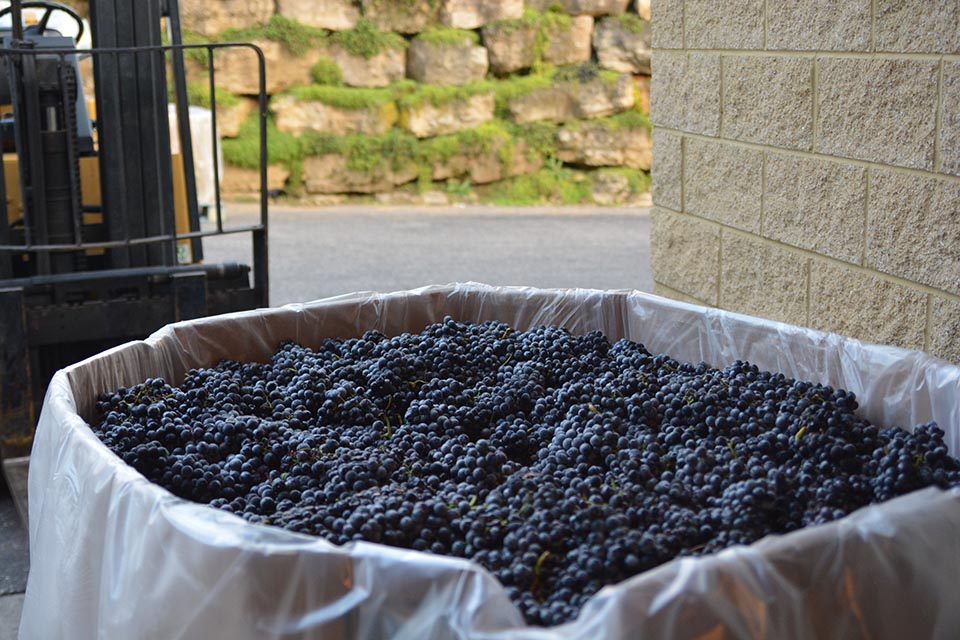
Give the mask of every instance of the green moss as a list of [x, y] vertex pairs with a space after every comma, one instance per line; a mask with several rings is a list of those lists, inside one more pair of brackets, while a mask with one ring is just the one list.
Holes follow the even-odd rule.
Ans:
[[[241, 125], [237, 137], [220, 141], [225, 161], [235, 166], [252, 169], [258, 168], [260, 155], [258, 114], [253, 112]], [[272, 118], [267, 119], [267, 147], [269, 164], [281, 164], [293, 170], [303, 159], [303, 149], [300, 139], [293, 135], [278, 130]]]
[[[205, 82], [197, 82], [187, 81], [187, 98], [189, 104], [203, 107], [209, 109], [211, 105], [209, 89], [209, 84]], [[218, 107], [227, 107], [239, 105], [240, 101], [238, 97], [217, 86], [214, 93]]]
[[555, 12], [551, 11], [539, 12], [530, 8], [525, 8], [522, 18], [509, 19], [497, 21], [488, 24], [484, 29], [506, 34], [512, 34], [522, 30], [534, 32], [534, 58], [532, 67], [539, 74], [542, 70], [544, 58], [550, 43], [550, 37], [560, 32], [568, 32], [572, 27], [572, 18], [564, 12]]
[[557, 133], [560, 125], [548, 122], [533, 122], [520, 125], [509, 124], [511, 135], [514, 139], [522, 139], [526, 142], [528, 149], [527, 153], [528, 159], [532, 160], [538, 157], [543, 158], [555, 157], [557, 149]]
[[311, 76], [315, 83], [319, 85], [338, 86], [342, 84], [343, 76], [342, 70], [337, 63], [327, 57], [321, 57], [316, 64], [313, 65], [310, 70]]
[[397, 130], [393, 130], [381, 136], [368, 136], [360, 134], [345, 136], [343, 142], [343, 153], [347, 160], [347, 168], [353, 171], [369, 173], [385, 166], [387, 162], [392, 162], [393, 168], [398, 168], [408, 161], [415, 161], [418, 150], [418, 140], [408, 133]]
[[479, 35], [474, 31], [467, 30], [448, 27], [433, 27], [424, 31], [417, 36], [417, 39], [432, 45], [443, 46], [460, 46], [475, 45], [479, 44]]
[[471, 194], [471, 181], [469, 177], [466, 177], [461, 180], [453, 179], [448, 180], [446, 184], [446, 192], [451, 195], [457, 198], [462, 198]]
[[[187, 48], [182, 50], [185, 59], [196, 63], [205, 68], [208, 67], [209, 56], [207, 48]], [[211, 39], [193, 31], [184, 30], [182, 33], [182, 43], [186, 45], [192, 45], [207, 44], [211, 42]], [[162, 39], [163, 44], [167, 44], [168, 40], [164, 32]]]
[[624, 13], [617, 18], [624, 29], [632, 33], [641, 34], [647, 29], [647, 22], [635, 14], [631, 13]]
[[435, 106], [441, 106], [459, 100], [464, 100], [477, 95], [494, 92], [494, 84], [485, 80], [460, 86], [440, 85], [417, 85], [399, 99], [399, 105], [403, 108], [414, 108], [426, 104], [431, 104]]
[[301, 101], [312, 101], [321, 102], [330, 106], [351, 110], [361, 110], [385, 106], [395, 99], [395, 92], [389, 88], [356, 88], [322, 85], [296, 86], [287, 91]]
[[652, 124], [648, 115], [635, 108], [628, 111], [605, 118], [604, 121], [609, 123], [613, 129], [633, 129], [644, 128], [652, 132]]
[[620, 131], [634, 129], [643, 129], [652, 130], [652, 125], [647, 115], [636, 109], [631, 110], [610, 116], [589, 120], [568, 122], [565, 126], [569, 129], [575, 131], [588, 127], [602, 126], [612, 131]]
[[325, 155], [332, 153], [342, 153], [344, 149], [344, 136], [339, 136], [334, 134], [322, 132], [310, 132], [304, 134], [300, 137], [301, 147], [301, 151], [304, 157], [316, 155], [316, 156]]
[[485, 198], [495, 204], [504, 205], [569, 204], [578, 204], [590, 201], [592, 192], [590, 182], [586, 180], [576, 181], [568, 169], [565, 173], [548, 167], [529, 175], [520, 176], [494, 185], [484, 193]]
[[528, 95], [538, 90], [552, 87], [554, 83], [548, 75], [533, 74], [526, 76], [516, 76], [506, 79], [492, 82], [496, 98], [496, 110], [498, 117], [505, 118], [509, 117], [509, 106], [511, 102]]
[[407, 45], [406, 40], [398, 34], [381, 32], [374, 24], [365, 19], [360, 19], [355, 28], [337, 32], [330, 36], [330, 40], [340, 46], [350, 54], [356, 56], [370, 59], [387, 49], [404, 49]]
[[266, 24], [242, 28], [228, 29], [216, 39], [221, 42], [248, 41], [259, 39], [266, 39], [281, 43], [293, 54], [299, 57], [304, 55], [311, 49], [320, 46], [328, 36], [328, 31], [305, 25], [295, 20], [279, 15], [273, 15]]
[[419, 146], [418, 159], [418, 164], [429, 167], [447, 161], [454, 156], [464, 152], [464, 147], [462, 143], [461, 136], [457, 134], [439, 136], [421, 141]]
[[599, 169], [594, 173], [594, 177], [601, 175], [620, 175], [627, 179], [630, 189], [631, 194], [638, 194], [650, 192], [651, 182], [650, 173], [641, 170], [624, 167], [610, 167]]

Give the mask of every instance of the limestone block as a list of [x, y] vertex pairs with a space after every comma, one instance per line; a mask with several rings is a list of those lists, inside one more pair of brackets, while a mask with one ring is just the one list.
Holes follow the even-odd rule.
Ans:
[[[320, 51], [312, 51], [301, 57], [294, 56], [280, 43], [269, 40], [256, 40], [252, 42], [262, 49], [266, 63], [266, 94], [273, 94], [295, 85], [308, 84], [312, 81], [310, 69], [320, 57]], [[258, 60], [253, 51], [247, 48], [229, 48], [220, 50], [214, 58], [214, 64], [217, 86], [237, 95], [256, 95], [259, 91], [259, 81]]]
[[435, 0], [420, 0], [416, 1], [406, 0], [402, 2], [395, 0], [361, 0], [362, 15], [382, 31], [392, 31], [404, 34], [415, 34], [423, 31], [428, 27], [439, 22], [441, 4]]
[[385, 87], [404, 78], [406, 71], [406, 50], [401, 48], [393, 48], [387, 47], [369, 59], [362, 56], [353, 55], [337, 44], [331, 44], [324, 53], [339, 66], [341, 70], [344, 84], [354, 87]]
[[593, 175], [591, 186], [591, 197], [594, 202], [601, 205], [608, 205], [621, 204], [627, 201], [631, 198], [632, 194], [630, 182], [627, 176], [616, 173], [610, 173], [598, 172]]
[[591, 57], [591, 41], [594, 25], [594, 19], [588, 15], [581, 15], [572, 17], [569, 30], [558, 25], [546, 28], [547, 47], [544, 53], [544, 61], [549, 64], [560, 66], [583, 63], [589, 61]]
[[532, 26], [506, 29], [493, 25], [483, 27], [482, 34], [483, 45], [488, 50], [490, 69], [493, 73], [499, 75], [505, 75], [529, 68], [533, 65], [535, 57], [535, 49], [537, 37], [537, 29]]
[[208, 0], [180, 0], [180, 16], [183, 29], [209, 36], [217, 35], [228, 29], [266, 23], [274, 13], [274, 0], [221, 0], [213, 3]]
[[614, 84], [609, 84], [597, 78], [586, 82], [558, 82], [553, 86], [539, 89], [511, 101], [508, 108], [512, 120], [517, 123], [540, 121], [565, 122], [569, 120], [599, 118], [623, 111], [632, 107], [635, 100], [630, 75], [623, 74]]
[[345, 30], [355, 28], [359, 15], [359, 10], [351, 0], [277, 0], [277, 13], [285, 17], [296, 20], [303, 24], [319, 28], [334, 30]]
[[941, 165], [939, 169], [943, 173], [960, 176], [960, 107], [960, 61], [943, 61], [943, 96], [941, 102], [940, 157]]
[[453, 27], [467, 29], [476, 29], [492, 21], [521, 18], [523, 14], [524, 4], [523, 0], [443, 0], [441, 12], [441, 19], [444, 24]]
[[802, 2], [779, 2], [767, 3], [767, 49], [835, 51], [870, 51], [871, 0], [806, 0]]
[[565, 87], [570, 94], [575, 98], [577, 106], [577, 117], [582, 119], [587, 118], [597, 118], [621, 112], [634, 107], [635, 101], [632, 79], [628, 74], [621, 74], [615, 83], [609, 84], [601, 80], [584, 83], [568, 83]]
[[718, 279], [720, 268], [720, 231], [718, 227], [702, 220], [655, 207], [652, 216], [651, 247], [651, 263], [654, 281], [711, 305], [717, 305]]
[[653, 52], [652, 60], [651, 118], [655, 126], [662, 126], [710, 136], [718, 136], [720, 127], [721, 59], [719, 55], [698, 53], [692, 54], [662, 50]]
[[556, 122], [564, 122], [577, 119], [577, 105], [572, 96], [562, 87], [556, 86], [536, 90], [527, 95], [516, 98], [509, 103], [508, 108], [511, 120], [518, 123], [541, 121]]
[[593, 43], [601, 67], [620, 72], [650, 74], [651, 34], [649, 23], [644, 23], [642, 31], [637, 32], [628, 27], [623, 21], [615, 17], [606, 17], [598, 21], [594, 30]]
[[635, 8], [639, 16], [643, 19], [649, 21], [651, 18], [651, 0], [637, 0]]
[[809, 266], [808, 258], [759, 239], [748, 238], [731, 233], [723, 233], [721, 253], [722, 257], [719, 306], [725, 309], [798, 325], [806, 325], [806, 308], [807, 276]]
[[960, 293], [960, 182], [880, 170], [871, 170], [867, 223], [866, 265], [879, 271], [931, 286], [955, 294]]
[[960, 3], [953, 0], [876, 0], [876, 51], [907, 53], [913, 52], [920, 53], [955, 54], [960, 53]]
[[339, 193], [373, 193], [390, 191], [399, 186], [416, 180], [419, 174], [419, 169], [414, 162], [404, 162], [399, 166], [394, 166], [389, 158], [378, 167], [370, 171], [359, 171], [349, 168], [347, 159], [338, 154], [327, 154], [320, 156], [311, 156], [304, 159], [303, 168], [305, 188], [310, 193], [334, 194]]
[[[247, 194], [260, 192], [260, 175], [258, 170], [239, 167], [229, 164], [224, 164], [221, 179], [221, 192], [232, 194]], [[268, 190], [282, 189], [290, 175], [290, 170], [281, 165], [273, 164], [267, 167], [267, 186]]]
[[620, 15], [626, 12], [630, 0], [550, 0], [545, 3], [544, 9], [548, 8], [551, 4], [557, 4], [561, 6], [566, 13], [573, 15], [588, 15], [592, 16], [615, 15]]
[[643, 113], [649, 115], [650, 111], [650, 92], [651, 78], [648, 76], [634, 76], [635, 92], [637, 102], [636, 107]]
[[929, 352], [933, 355], [944, 359], [956, 364], [960, 364], [960, 301], [945, 298], [938, 296], [932, 296], [932, 307], [931, 330], [929, 338]]
[[469, 177], [473, 184], [484, 184], [501, 180], [507, 178], [537, 172], [543, 165], [543, 159], [537, 155], [530, 154], [526, 142], [518, 139], [514, 144], [511, 160], [506, 167], [501, 158], [500, 148], [501, 142], [495, 143], [491, 149], [459, 153], [436, 162], [431, 169], [431, 180], [442, 181], [454, 178]]
[[557, 156], [562, 162], [595, 167], [610, 166], [625, 166], [649, 171], [651, 165], [652, 145], [649, 132], [645, 127], [629, 128], [612, 128], [607, 124], [599, 122], [590, 122], [562, 128], [557, 135]]
[[939, 63], [935, 61], [900, 59], [819, 59], [818, 64], [818, 137], [815, 141], [815, 151], [827, 154], [925, 170], [933, 170], [937, 96], [937, 80]]
[[216, 108], [217, 118], [217, 132], [223, 138], [232, 138], [238, 135], [242, 124], [246, 119], [249, 114], [257, 110], [258, 106], [257, 100], [245, 97], [240, 97], [237, 104], [228, 106], [218, 103]]
[[864, 248], [863, 234], [866, 212], [866, 172], [863, 168], [836, 162], [802, 158], [768, 152], [766, 159], [766, 186], [762, 235], [778, 241], [851, 263], [860, 264]]
[[810, 325], [814, 328], [877, 343], [889, 344], [921, 350], [924, 345], [924, 330], [926, 318], [926, 295], [919, 291], [846, 267], [815, 260], [811, 264], [810, 285]]
[[683, 48], [683, 0], [656, 0], [651, 3], [650, 10], [651, 14], [650, 21], [656, 26], [652, 30], [652, 46], [658, 49], [667, 48]]
[[407, 58], [407, 75], [418, 82], [443, 85], [461, 85], [481, 80], [486, 76], [489, 65], [487, 48], [473, 45], [466, 37], [462, 45], [448, 44], [434, 44], [415, 38], [410, 45]]
[[714, 0], [686, 0], [684, 17], [685, 46], [689, 48], [724, 49], [763, 49], [764, 33], [764, 0], [727, 0], [720, 5]]
[[660, 129], [653, 131], [652, 192], [654, 205], [682, 211], [682, 165], [683, 159], [682, 152], [683, 140], [682, 136]]
[[308, 132], [322, 132], [340, 135], [359, 133], [370, 135], [377, 135], [385, 133], [398, 121], [398, 112], [395, 104], [391, 102], [384, 105], [355, 110], [328, 105], [320, 101], [300, 100], [290, 95], [280, 95], [271, 100], [271, 110], [275, 115], [277, 128], [281, 131], [297, 134]]
[[732, 139], [797, 150], [810, 150], [812, 145], [813, 114], [812, 61], [807, 59], [776, 57], [753, 57], [725, 56], [723, 60], [723, 107], [722, 124], [724, 137]]
[[763, 156], [762, 152], [725, 143], [688, 138], [685, 142], [684, 155], [684, 204], [686, 212], [752, 233], [758, 233], [760, 228]]
[[494, 116], [495, 95], [491, 92], [454, 100], [445, 104], [435, 105], [428, 102], [402, 108], [401, 119], [402, 126], [419, 138], [424, 138], [453, 133], [460, 130], [473, 128], [485, 122], [492, 120]]

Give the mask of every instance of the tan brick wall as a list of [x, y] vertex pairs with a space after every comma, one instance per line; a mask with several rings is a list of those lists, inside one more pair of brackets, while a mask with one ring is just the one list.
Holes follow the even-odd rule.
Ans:
[[651, 114], [654, 124], [652, 263], [657, 294], [867, 339], [921, 350], [960, 363], [960, 4], [935, 0], [730, 0], [654, 0], [651, 4], [654, 46]]

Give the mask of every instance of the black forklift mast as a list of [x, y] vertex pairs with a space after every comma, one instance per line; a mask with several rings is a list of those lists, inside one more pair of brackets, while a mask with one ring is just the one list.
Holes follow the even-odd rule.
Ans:
[[[70, 8], [48, 0], [33, 2], [14, 0], [7, 10], [13, 23], [9, 34], [0, 33], [0, 104], [10, 104], [13, 112], [0, 118], [0, 138], [5, 154], [0, 173], [0, 459], [29, 455], [35, 421], [49, 378], [58, 369], [120, 343], [143, 337], [169, 322], [268, 305], [265, 66], [262, 51], [249, 44], [182, 45], [178, 0], [89, 0], [93, 49], [77, 50], [74, 41], [46, 27], [52, 11], [64, 11], [83, 29], [81, 18]], [[219, 188], [215, 189], [216, 230], [201, 230], [195, 177], [184, 58], [185, 49], [200, 49], [206, 54], [211, 103], [213, 150], [217, 149], [214, 52], [224, 47], [247, 47], [258, 57], [260, 69], [260, 222], [246, 227], [224, 228]], [[250, 233], [253, 264], [210, 265], [201, 263], [203, 238], [228, 233]], [[168, 113], [168, 87], [172, 87], [177, 117], [188, 229], [178, 228], [175, 198], [175, 173]], [[96, 101], [96, 122], [88, 116], [78, 61], [92, 56]], [[81, 161], [97, 163], [101, 202], [88, 204], [81, 192]], [[23, 27], [24, 8], [40, 9], [45, 13], [36, 25]], [[8, 171], [18, 171], [19, 203], [8, 192]], [[163, 44], [161, 19], [166, 18], [169, 44]], [[215, 184], [219, 181], [219, 167], [214, 157]]]

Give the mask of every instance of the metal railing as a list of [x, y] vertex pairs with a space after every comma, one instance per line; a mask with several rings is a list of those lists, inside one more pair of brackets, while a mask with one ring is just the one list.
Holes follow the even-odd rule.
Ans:
[[[247, 43], [174, 44], [153, 46], [85, 49], [31, 47], [29, 43], [17, 41], [0, 50], [0, 70], [6, 70], [14, 112], [13, 127], [18, 164], [22, 217], [12, 222], [9, 218], [4, 167], [0, 162], [0, 205], [3, 217], [0, 226], [0, 288], [20, 283], [25, 279], [15, 276], [11, 267], [16, 259], [34, 261], [29, 276], [48, 276], [74, 269], [51, 266], [51, 256], [106, 250], [121, 258], [106, 261], [105, 269], [129, 267], [131, 251], [138, 247], [161, 247], [146, 264], [178, 266], [177, 246], [184, 241], [198, 242], [203, 238], [240, 233], [252, 233], [254, 286], [261, 289], [264, 305], [267, 299], [267, 239], [268, 225], [267, 150], [267, 107], [264, 54], [257, 46]], [[36, 82], [22, 82], [22, 78], [36, 78], [41, 57], [48, 75], [45, 79], [50, 85], [49, 70], [52, 66], [63, 104], [73, 93], [70, 82], [83, 83], [76, 71], [78, 61], [90, 57], [121, 76], [138, 67], [163, 65], [163, 79], [168, 79], [167, 62], [182, 74], [173, 83], [177, 106], [178, 131], [191, 225], [189, 231], [177, 231], [172, 183], [166, 180], [167, 192], [125, 193], [111, 182], [115, 177], [106, 173], [103, 158], [98, 152], [102, 190], [100, 207], [83, 205], [78, 172], [70, 170], [65, 192], [57, 197], [68, 202], [68, 215], [52, 220], [44, 177], [44, 152], [51, 144], [43, 135], [54, 130], [66, 131], [62, 152], [69, 167], [77, 167], [81, 156], [90, 152], [79, 148], [75, 110], [71, 107], [59, 111], [43, 102]], [[241, 226], [224, 225], [220, 183], [219, 142], [214, 55], [219, 49], [247, 48], [257, 56], [259, 79], [258, 111], [259, 143], [260, 223]], [[215, 230], [200, 230], [197, 208], [192, 142], [183, 60], [184, 51], [205, 50], [207, 63], [213, 157]], [[155, 131], [145, 133], [159, 141], [156, 149], [145, 149], [124, 138], [119, 122], [102, 121], [102, 103], [109, 95], [118, 101], [121, 95], [117, 87], [97, 88], [97, 143], [113, 145], [112, 153], [128, 154], [134, 146], [141, 154], [153, 154], [146, 166], [159, 166], [171, 176], [175, 170], [170, 150], [172, 138], [167, 111], [149, 114]], [[95, 223], [84, 223], [84, 213], [102, 213], [101, 228]], [[161, 201], [134, 208], [129, 203], [157, 196]], [[155, 219], [137, 219], [135, 210], [160, 213]], [[124, 112], [126, 104], [112, 104], [113, 112]], [[144, 184], [164, 179], [148, 175]], [[166, 80], [160, 94], [168, 95]], [[158, 88], [138, 87], [145, 91]]]

